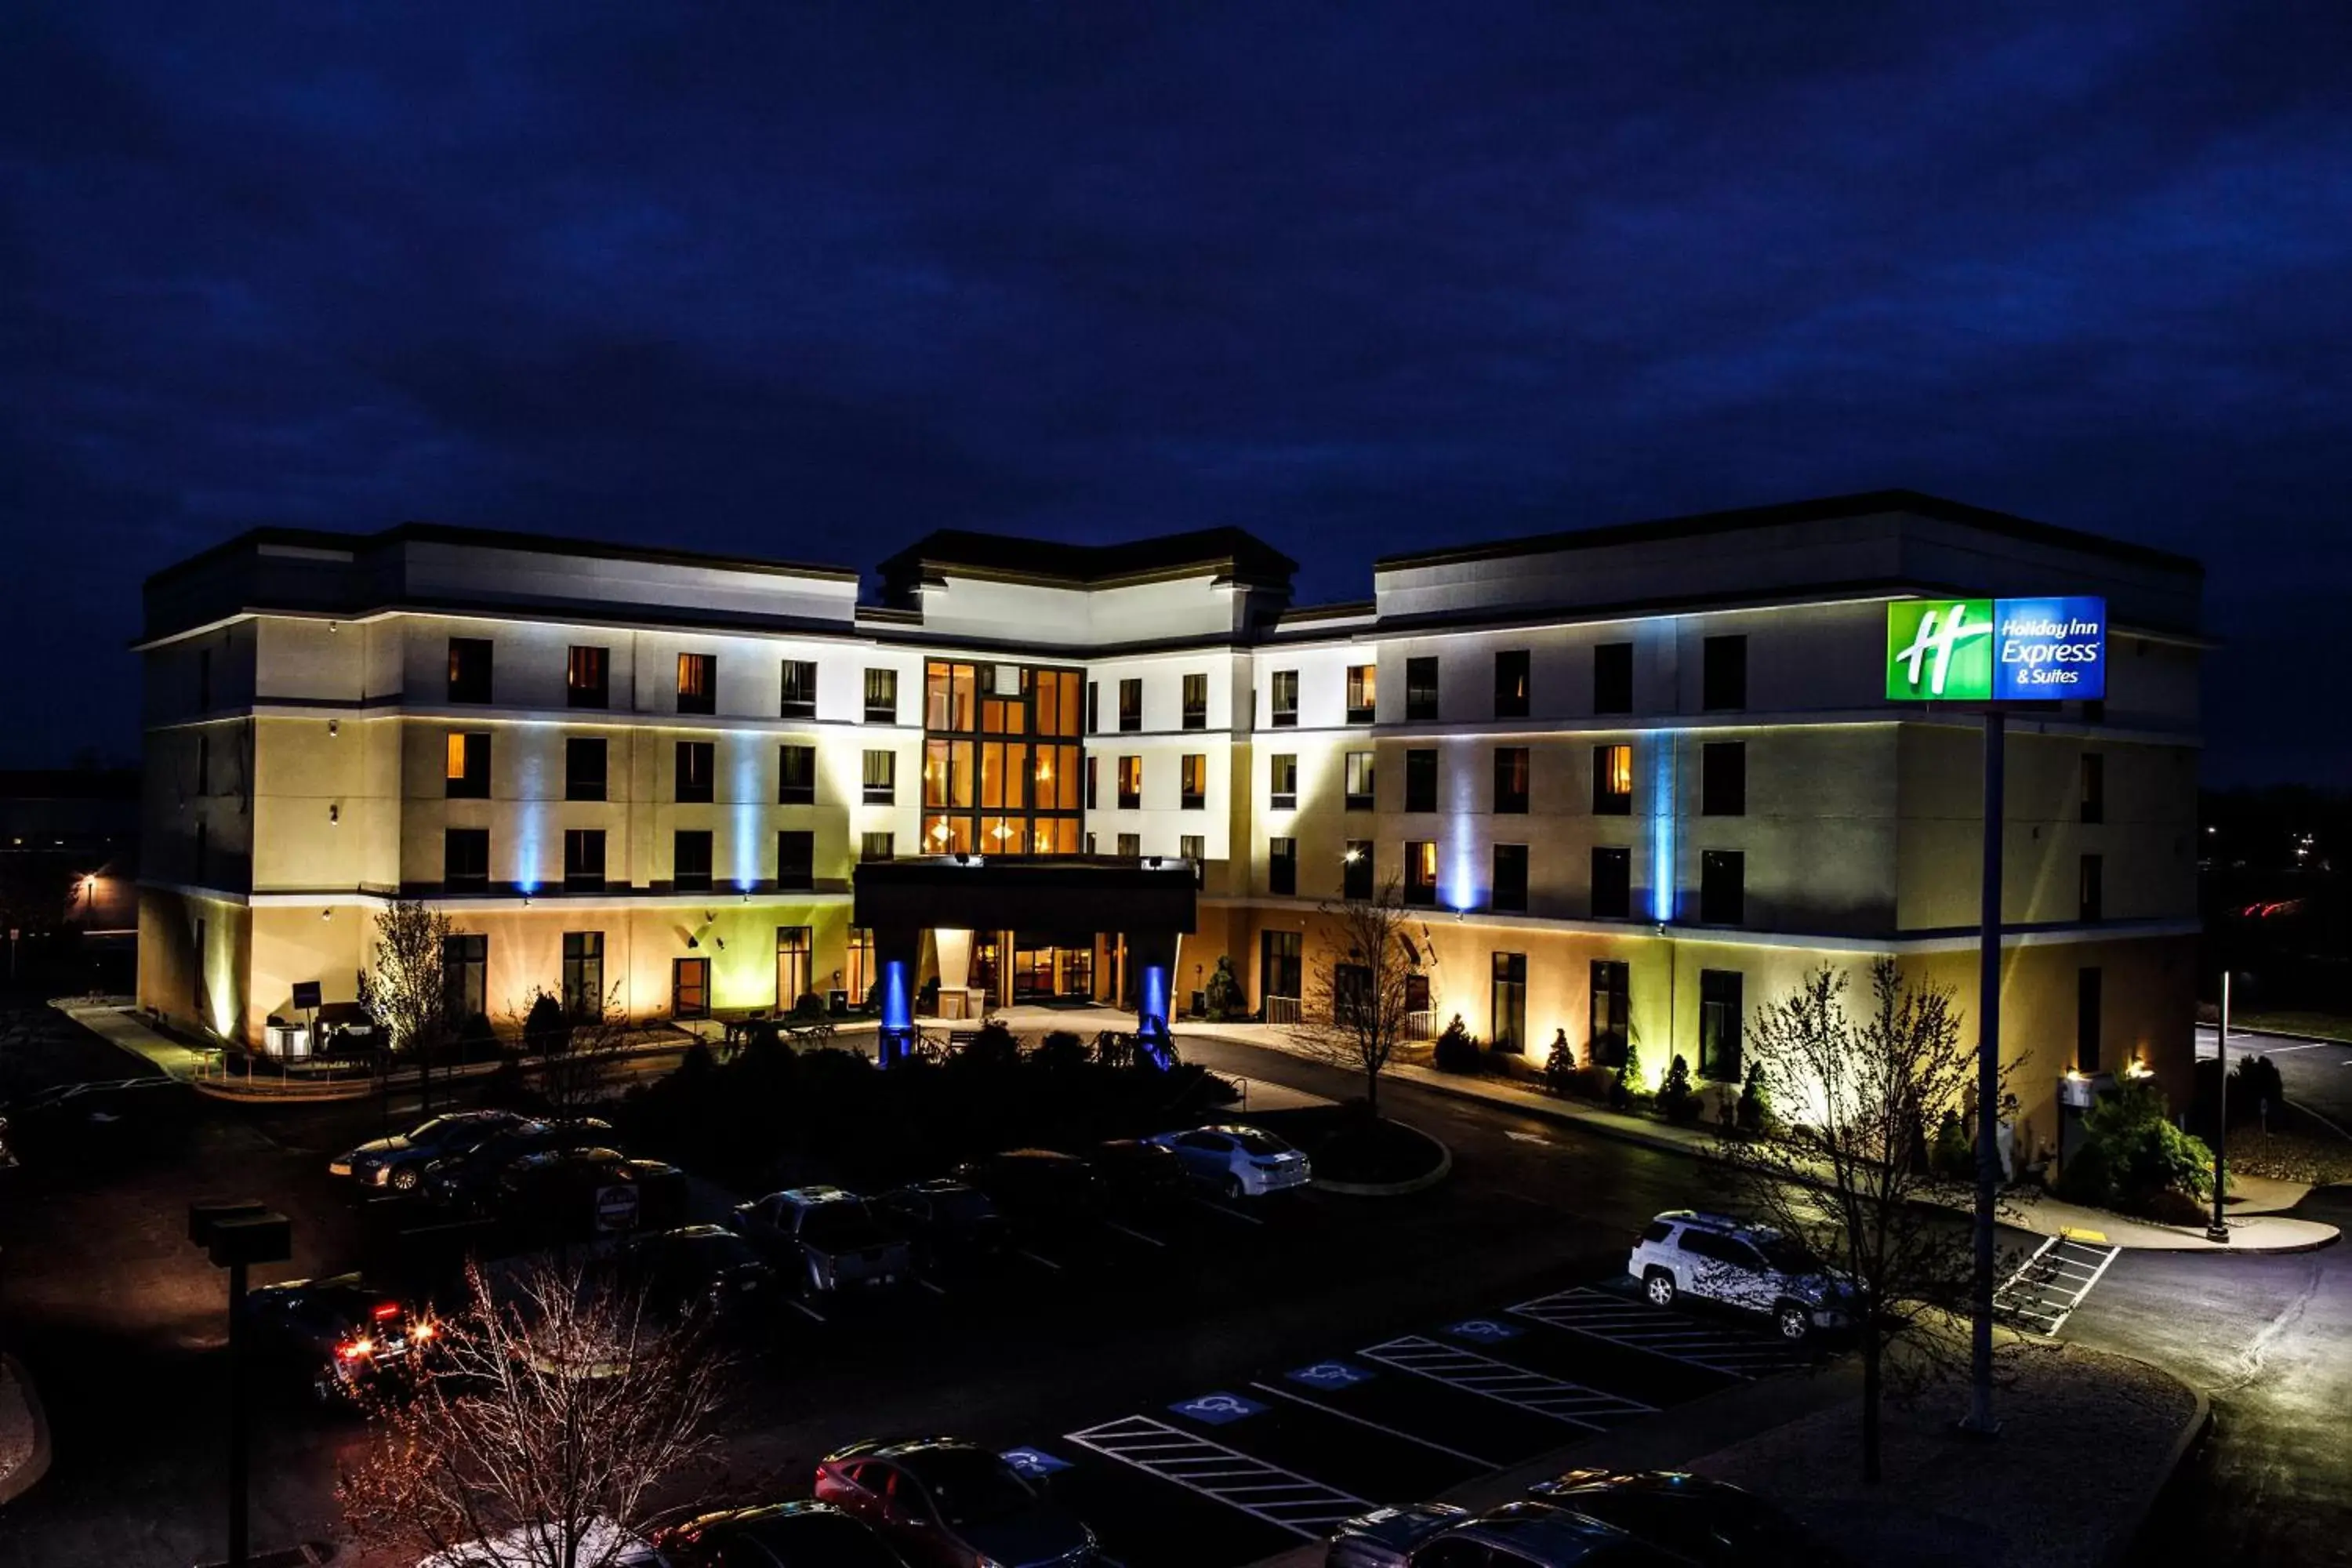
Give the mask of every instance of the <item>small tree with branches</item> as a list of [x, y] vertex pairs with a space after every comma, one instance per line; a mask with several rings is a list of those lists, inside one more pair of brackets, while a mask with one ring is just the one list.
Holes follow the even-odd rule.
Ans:
[[566, 1012], [561, 999], [537, 987], [527, 1004], [509, 1007], [507, 1016], [511, 1031], [523, 1040], [540, 1095], [555, 1119], [572, 1121], [589, 1114], [606, 1099], [632, 1042], [633, 1031], [620, 1005], [620, 986], [616, 982], [601, 999], [582, 998], [581, 1008]]
[[375, 919], [375, 943], [370, 968], [361, 975], [361, 1004], [383, 1035], [387, 1063], [411, 1054], [418, 1065], [421, 1108], [430, 1113], [429, 1055], [449, 1032], [444, 951], [454, 929], [446, 914], [414, 901], [395, 899]]
[[1331, 941], [1307, 973], [1300, 1022], [1289, 1027], [1290, 1037], [1307, 1055], [1363, 1075], [1367, 1112], [1377, 1116], [1380, 1079], [1407, 1035], [1413, 977], [1420, 969], [1407, 932], [1409, 918], [1401, 903], [1398, 882], [1391, 879], [1370, 898], [1350, 898], [1319, 907], [1332, 925]]
[[1750, 1088], [1780, 1113], [1755, 1131], [1723, 1130], [1717, 1152], [1750, 1211], [1829, 1264], [1848, 1289], [1863, 1363], [1862, 1446], [1865, 1480], [1880, 1479], [1881, 1400], [1890, 1380], [1887, 1350], [1899, 1341], [1908, 1346], [1896, 1380], [1903, 1394], [1940, 1374], [1965, 1342], [1938, 1331], [1917, 1332], [1965, 1310], [1974, 1267], [1970, 1232], [1937, 1205], [1967, 1207], [1972, 1191], [1967, 1176], [1940, 1173], [1926, 1156], [1927, 1131], [1946, 1108], [1962, 1105], [1975, 1088], [1975, 1055], [1965, 1043], [1949, 989], [1905, 980], [1893, 960], [1882, 957], [1872, 965], [1868, 1008], [1856, 1017], [1845, 1006], [1846, 978], [1825, 964], [1789, 995], [1758, 1012], [1749, 1033]]
[[348, 1522], [366, 1545], [436, 1553], [468, 1545], [475, 1560], [501, 1568], [610, 1568], [646, 1524], [659, 1489], [671, 1479], [707, 1468], [723, 1369], [698, 1321], [674, 1322], [651, 1313], [641, 1292], [609, 1288], [580, 1271], [542, 1263], [525, 1266], [500, 1289], [478, 1266], [468, 1271], [467, 1308], [443, 1327], [441, 1375], [420, 1383], [409, 1398], [381, 1405], [371, 1441], [341, 1472], [337, 1490]]

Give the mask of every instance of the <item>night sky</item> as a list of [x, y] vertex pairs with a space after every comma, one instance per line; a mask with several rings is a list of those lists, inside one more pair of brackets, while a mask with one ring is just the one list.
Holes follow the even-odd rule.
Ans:
[[1900, 484], [2198, 554], [2209, 566], [2209, 783], [2347, 777], [2352, 703], [2336, 669], [2352, 581], [2352, 5], [2315, 4], [1454, 5], [790, 4], [112, 5], [17, 3], [0, 24], [0, 518], [10, 586], [0, 766], [137, 750], [137, 589], [148, 571], [264, 521], [366, 530], [416, 517], [866, 565], [925, 530], [953, 525], [1089, 540], [1237, 523], [1305, 561], [1304, 597], [1362, 597], [1380, 552]]

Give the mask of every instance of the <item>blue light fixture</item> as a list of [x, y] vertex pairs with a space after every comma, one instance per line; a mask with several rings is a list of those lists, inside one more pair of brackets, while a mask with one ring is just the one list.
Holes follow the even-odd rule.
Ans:
[[1654, 797], [1651, 823], [1652, 847], [1652, 914], [1658, 923], [1672, 923], [1675, 915], [1677, 871], [1675, 763], [1675, 737], [1673, 731], [1661, 731], [1654, 742], [1652, 762]]

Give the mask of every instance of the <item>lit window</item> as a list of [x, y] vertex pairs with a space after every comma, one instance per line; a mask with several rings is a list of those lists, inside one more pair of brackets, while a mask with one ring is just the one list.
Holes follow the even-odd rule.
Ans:
[[716, 670], [716, 655], [682, 653], [677, 656], [677, 710], [681, 713], [710, 714], [715, 712]]
[[1597, 815], [1631, 815], [1633, 789], [1633, 749], [1629, 743], [1595, 746], [1593, 755], [1593, 809]]

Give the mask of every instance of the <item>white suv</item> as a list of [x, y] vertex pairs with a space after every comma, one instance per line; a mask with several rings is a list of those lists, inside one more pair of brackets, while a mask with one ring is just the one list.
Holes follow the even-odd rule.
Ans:
[[1848, 1290], [1825, 1266], [1783, 1233], [1726, 1216], [1682, 1210], [1659, 1215], [1639, 1236], [1629, 1256], [1628, 1273], [1641, 1283], [1645, 1298], [1655, 1306], [1667, 1307], [1682, 1293], [1770, 1314], [1784, 1340], [1801, 1341], [1815, 1329], [1844, 1326]]

